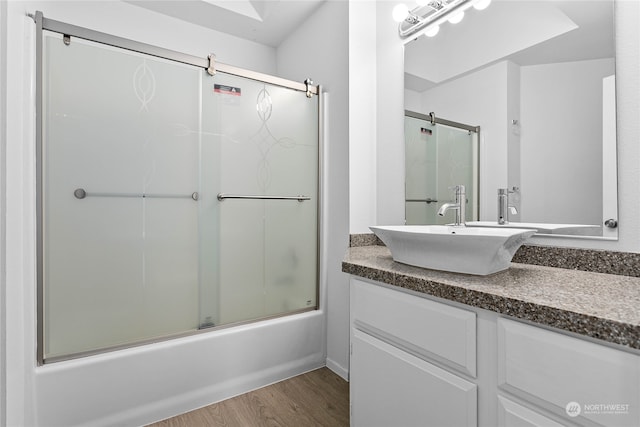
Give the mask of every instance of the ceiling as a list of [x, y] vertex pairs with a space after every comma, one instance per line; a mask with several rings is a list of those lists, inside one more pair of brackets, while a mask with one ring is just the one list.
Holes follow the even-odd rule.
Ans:
[[128, 3], [191, 23], [253, 41], [269, 46], [277, 47], [303, 22], [315, 12], [326, 0], [124, 0]]
[[477, 11], [470, 9], [461, 23], [456, 25], [444, 24], [436, 37], [420, 37], [405, 46], [405, 87], [419, 92], [502, 60], [509, 60], [521, 66], [614, 57], [613, 28], [614, 22], [612, 0], [589, 0], [585, 1], [569, 0], [537, 1], [525, 0], [494, 0], [487, 10]]

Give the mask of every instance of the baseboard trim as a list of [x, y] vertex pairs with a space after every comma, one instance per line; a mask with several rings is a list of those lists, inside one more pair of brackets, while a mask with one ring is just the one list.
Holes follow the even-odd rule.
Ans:
[[327, 368], [341, 377], [346, 381], [349, 381], [349, 373], [348, 369], [342, 366], [331, 359], [327, 358], [326, 363]]

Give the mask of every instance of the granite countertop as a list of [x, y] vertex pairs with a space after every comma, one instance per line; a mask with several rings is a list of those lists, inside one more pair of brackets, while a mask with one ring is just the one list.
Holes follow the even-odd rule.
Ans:
[[507, 270], [487, 276], [477, 276], [424, 269], [394, 262], [386, 246], [361, 246], [349, 248], [342, 264], [342, 271], [357, 276], [479, 308], [488, 310], [640, 350], [640, 278], [515, 263]]

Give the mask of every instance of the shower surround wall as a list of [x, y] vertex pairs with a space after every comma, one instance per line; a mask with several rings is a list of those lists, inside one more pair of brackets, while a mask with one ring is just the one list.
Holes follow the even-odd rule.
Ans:
[[[7, 50], [8, 101], [13, 108], [2, 112], [7, 115], [7, 246], [12, 251], [7, 257], [7, 274], [6, 335], [6, 406], [6, 413], [1, 414], [7, 425], [139, 425], [170, 416], [324, 365], [326, 356], [326, 310], [324, 303], [326, 268], [321, 260], [320, 310], [108, 353], [36, 367], [35, 343], [35, 181], [33, 117], [34, 23], [25, 15], [41, 9], [47, 17], [61, 21], [203, 57], [214, 49], [219, 61], [277, 76], [275, 49], [191, 25], [120, 2], [9, 2], [7, 6], [8, 35]], [[329, 53], [334, 48], [328, 44], [321, 49]]]

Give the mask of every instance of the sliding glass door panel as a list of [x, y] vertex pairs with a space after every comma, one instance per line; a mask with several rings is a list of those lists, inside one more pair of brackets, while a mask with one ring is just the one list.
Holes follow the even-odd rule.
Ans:
[[45, 54], [43, 162], [43, 189], [45, 260], [45, 356], [50, 357], [99, 349], [182, 332], [197, 327], [198, 299], [198, 205], [191, 195], [198, 190], [198, 139], [196, 134], [186, 134], [183, 129], [198, 127], [200, 71], [194, 68], [75, 39], [67, 46], [58, 35], [45, 36]]

